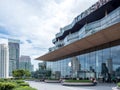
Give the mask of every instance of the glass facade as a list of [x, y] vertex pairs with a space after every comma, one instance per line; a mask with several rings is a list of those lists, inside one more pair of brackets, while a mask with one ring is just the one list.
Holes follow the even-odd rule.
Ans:
[[21, 41], [17, 40], [10, 39], [8, 40], [9, 52], [9, 76], [12, 76], [12, 71], [19, 68], [19, 55], [20, 51], [19, 42]]
[[[60, 76], [60, 78], [89, 78], [93, 77], [98, 79], [103, 78], [107, 80], [114, 78], [120, 78], [119, 76], [120, 74], [120, 43], [119, 43], [115, 45], [114, 46], [112, 42], [116, 41], [114, 40], [113, 40], [106, 42], [107, 47], [101, 44], [106, 44], [104, 43], [100, 44], [94, 47], [92, 47], [92, 49], [87, 48], [87, 50], [83, 50], [83, 52], [86, 52], [81, 54], [81, 53], [77, 56], [68, 58], [61, 60], [53, 62], [47, 62], [47, 68], [51, 69], [52, 71], [53, 76], [55, 77], [56, 72], [59, 72]], [[57, 33], [55, 39], [53, 39], [53, 44], [54, 42], [55, 46], [54, 48], [50, 48], [50, 51], [55, 51], [56, 49], [60, 49], [60, 47], [63, 47], [73, 43], [77, 48], [77, 42], [76, 46], [74, 42], [89, 36], [106, 29], [107, 27], [107, 29], [112, 26], [116, 24], [120, 23], [120, 7], [118, 3], [118, 6], [109, 12], [109, 10], [103, 10], [103, 16], [98, 16], [102, 14], [100, 14], [93, 20], [87, 22], [87, 19], [91, 19], [94, 18], [94, 15], [91, 17], [85, 19], [85, 23], [81, 23], [84, 25], [80, 27], [77, 27], [78, 26], [80, 26], [80, 21], [79, 23], [75, 22], [76, 26], [76, 27], [73, 25], [74, 26], [72, 29], [68, 29], [68, 27], [72, 27], [72, 25], [71, 24], [60, 30], [60, 33]], [[102, 38], [106, 38], [108, 37], [104, 37]], [[83, 22], [82, 20], [81, 22]], [[119, 39], [115, 39], [117, 40]], [[120, 42], [120, 40], [118, 41]], [[80, 52], [82, 52], [81, 50]], [[74, 54], [73, 52], [72, 54]], [[107, 6], [106, 7], [107, 9]], [[94, 13], [95, 15], [95, 12]], [[76, 18], [75, 19], [76, 21]], [[108, 32], [109, 34], [109, 31]], [[93, 49], [95, 50], [92, 50]]]
[[[91, 52], [77, 56], [76, 56], [79, 62], [78, 62], [80, 66], [79, 67], [78, 71], [76, 72], [72, 71], [74, 70], [72, 64], [70, 65], [68, 64], [72, 63], [72, 60], [73, 59], [69, 58], [63, 60], [52, 62], [47, 62], [47, 68], [51, 69], [54, 76], [55, 72], [60, 72], [61, 78], [75, 77], [84, 78], [88, 78], [92, 77], [99, 78], [103, 77], [106, 78], [114, 77], [118, 78], [120, 74], [120, 45], [116, 45], [118, 46], [110, 47], [105, 49], [97, 50], [97, 47], [96, 49], [95, 47], [96, 51]], [[74, 62], [73, 63], [76, 65], [79, 65]]]

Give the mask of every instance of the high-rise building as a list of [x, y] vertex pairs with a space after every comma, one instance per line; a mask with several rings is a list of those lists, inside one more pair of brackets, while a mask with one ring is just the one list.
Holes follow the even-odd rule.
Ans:
[[[73, 74], [77, 76], [75, 77], [84, 78], [88, 78], [92, 77], [96, 78], [100, 78], [102, 77], [109, 80], [114, 77], [114, 78], [118, 78], [120, 74], [120, 0], [100, 0], [97, 2], [89, 8], [76, 17], [74, 19], [71, 24], [68, 25], [60, 29], [60, 32], [55, 35], [56, 36], [53, 40], [54, 47], [50, 48], [48, 53], [37, 58], [35, 59], [46, 61], [47, 63], [47, 68], [49, 68], [54, 72], [59, 71], [62, 78], [64, 78], [69, 77], [71, 73], [71, 69], [75, 71]], [[69, 67], [69, 62], [71, 62], [71, 57], [76, 57], [77, 59], [72, 60], [72, 67]], [[76, 75], [76, 71], [78, 71], [79, 71], [77, 75]]]
[[9, 55], [9, 76], [12, 76], [12, 71], [19, 68], [19, 60], [20, 48], [19, 43], [20, 45], [20, 40], [8, 39]]
[[33, 69], [30, 67], [32, 67], [31, 63], [31, 59], [30, 56], [24, 56], [22, 55], [19, 60], [19, 69], [27, 70], [31, 72], [32, 72]]
[[9, 59], [8, 46], [5, 44], [0, 44], [0, 78], [8, 78], [9, 76]]

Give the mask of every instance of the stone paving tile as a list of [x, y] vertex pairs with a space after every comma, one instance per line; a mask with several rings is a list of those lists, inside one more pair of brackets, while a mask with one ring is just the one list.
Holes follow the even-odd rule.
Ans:
[[117, 85], [115, 84], [111, 84], [105, 83], [99, 84], [96, 86], [62, 86], [61, 84], [57, 83], [48, 83], [40, 82], [28, 81], [28, 82], [30, 85], [31, 86], [35, 88], [37, 88], [37, 90], [113, 90], [111, 89]]

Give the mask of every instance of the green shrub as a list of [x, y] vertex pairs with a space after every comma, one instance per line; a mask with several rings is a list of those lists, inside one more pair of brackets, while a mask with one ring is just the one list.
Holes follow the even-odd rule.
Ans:
[[2, 82], [0, 82], [0, 90], [1, 90]]
[[4, 82], [5, 80], [1, 78], [0, 81], [0, 82]]
[[18, 85], [23, 86], [29, 86], [29, 84], [27, 83], [21, 83]]
[[5, 79], [1, 78], [0, 81], [1, 82], [8, 82], [12, 80], [8, 78], [3, 78]]
[[13, 90], [11, 89], [15, 88], [16, 85], [14, 83], [6, 82], [2, 82], [4, 83], [0, 83], [0, 90]]
[[24, 87], [20, 87], [13, 89], [16, 90], [37, 90], [37, 89], [30, 87], [26, 86]]
[[120, 87], [120, 82], [116, 85], [119, 87]]
[[19, 83], [24, 83], [26, 81], [20, 80], [15, 80], [16, 83], [21, 84]]
[[91, 80], [65, 80], [65, 82], [75, 82], [78, 83], [76, 82], [80, 83], [79, 82], [85, 83], [92, 82]]
[[31, 87], [30, 88], [28, 83], [24, 83], [26, 82], [22, 80], [8, 80], [0, 79], [1, 80], [0, 85], [0, 90], [37, 90]]

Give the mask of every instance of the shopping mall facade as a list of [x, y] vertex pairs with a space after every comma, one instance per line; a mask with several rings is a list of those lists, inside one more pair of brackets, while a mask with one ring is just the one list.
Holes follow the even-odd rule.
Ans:
[[60, 29], [60, 32], [56, 34], [56, 38], [51, 42], [53, 42], [55, 46], [51, 48], [49, 48], [49, 52], [46, 54], [37, 58], [39, 60], [46, 61], [47, 63], [47, 68], [51, 70], [52, 71], [52, 75], [57, 78], [68, 78], [72, 77], [77, 78], [75, 77], [84, 78], [88, 78], [92, 77], [99, 78], [110, 78], [114, 77], [119, 78], [120, 76], [120, 0], [100, 0], [93, 5], [75, 18], [71, 24], [66, 26], [65, 27]]

